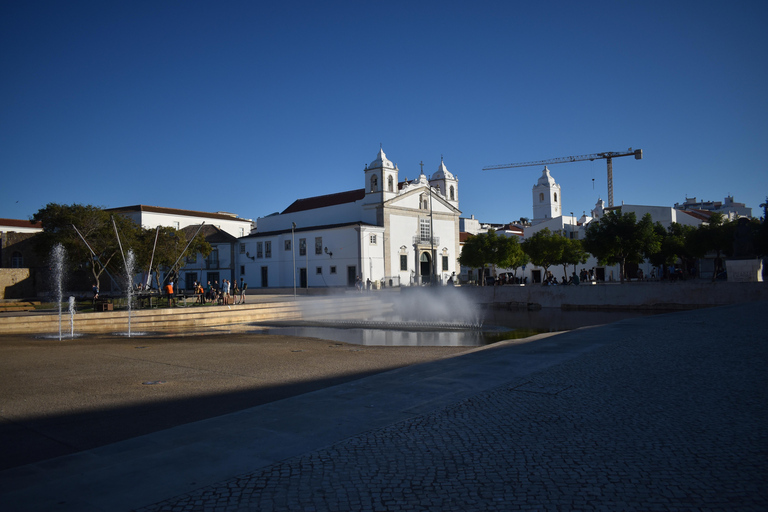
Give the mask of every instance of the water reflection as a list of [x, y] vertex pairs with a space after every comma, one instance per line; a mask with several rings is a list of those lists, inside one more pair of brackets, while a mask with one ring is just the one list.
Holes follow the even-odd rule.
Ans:
[[482, 330], [424, 328], [424, 324], [415, 324], [413, 329], [402, 328], [402, 323], [393, 324], [393, 328], [340, 327], [309, 325], [294, 326], [288, 325], [264, 325], [259, 328], [258, 333], [318, 338], [359, 345], [380, 346], [482, 346], [505, 339], [529, 336], [542, 332], [564, 331], [589, 326], [606, 324], [625, 319], [654, 314], [650, 312], [616, 311], [564, 311], [558, 308], [544, 308], [536, 311], [487, 309], [483, 313], [483, 325]]
[[487, 343], [481, 331], [473, 330], [429, 331], [422, 330], [409, 331], [389, 329], [343, 328], [312, 326], [278, 326], [276, 327], [266, 327], [259, 331], [260, 333], [303, 337], [311, 337], [331, 340], [353, 344], [374, 346], [481, 346]]

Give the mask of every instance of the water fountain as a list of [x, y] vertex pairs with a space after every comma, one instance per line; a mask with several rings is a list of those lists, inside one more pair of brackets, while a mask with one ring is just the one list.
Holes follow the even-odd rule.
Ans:
[[74, 330], [74, 326], [75, 304], [75, 296], [69, 296], [69, 304], [70, 326], [70, 337], [73, 338], [75, 337]]
[[126, 296], [127, 300], [128, 316], [128, 337], [131, 337], [131, 321], [132, 311], [133, 289], [133, 279], [135, 272], [135, 256], [133, 250], [129, 248], [125, 262], [126, 272], [126, 288], [127, 292]]
[[54, 282], [56, 299], [58, 307], [58, 327], [59, 325], [58, 339], [62, 341], [62, 313], [63, 287], [64, 269], [66, 252], [62, 244], [58, 243], [53, 248], [51, 257], [52, 259], [51, 264], [53, 271], [53, 278]]

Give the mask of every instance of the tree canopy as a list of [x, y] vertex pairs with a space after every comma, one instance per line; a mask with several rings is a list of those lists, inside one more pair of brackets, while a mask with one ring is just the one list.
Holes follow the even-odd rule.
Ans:
[[590, 223], [586, 231], [583, 243], [584, 248], [598, 259], [601, 264], [620, 264], [620, 281], [624, 283], [625, 273], [626, 263], [641, 263], [645, 257], [649, 257], [661, 249], [659, 234], [654, 229], [654, 225], [650, 214], [645, 214], [638, 223], [634, 212], [623, 213], [619, 210], [609, 211], [600, 219]]
[[563, 252], [563, 241], [565, 238], [561, 235], [553, 232], [547, 228], [544, 228], [522, 242], [522, 248], [529, 257], [531, 262], [537, 266], [543, 267], [546, 275], [550, 266], [561, 263]]
[[[481, 275], [484, 276], [484, 271], [487, 265], [494, 265], [500, 268], [516, 268], [525, 264], [527, 260], [516, 238], [497, 235], [495, 230], [490, 229], [487, 233], [482, 233], [470, 236], [464, 244], [459, 260], [460, 265], [475, 268], [482, 269]], [[482, 277], [479, 281], [484, 284]]]
[[101, 207], [80, 204], [66, 205], [50, 203], [33, 215], [33, 220], [42, 222], [43, 232], [36, 237], [36, 248], [42, 254], [48, 254], [57, 243], [61, 243], [67, 253], [67, 263], [70, 268], [90, 269], [94, 281], [98, 286], [103, 273], [111, 274], [119, 271], [123, 264], [118, 241], [115, 232], [115, 225], [124, 243], [135, 244], [142, 229], [131, 220], [121, 215], [112, 216]]
[[[156, 229], [143, 229], [130, 219], [122, 215], [113, 215], [98, 206], [77, 204], [69, 205], [50, 203], [33, 215], [33, 220], [42, 222], [43, 230], [36, 238], [36, 249], [42, 254], [49, 254], [55, 244], [61, 243], [67, 253], [67, 263], [70, 268], [89, 269], [98, 287], [105, 271], [121, 288], [123, 280], [118, 277], [126, 274], [115, 227], [124, 251], [134, 250], [136, 270], [150, 268], [158, 276], [161, 268], [176, 272], [187, 263], [184, 255], [200, 253], [205, 257], [212, 251], [203, 235], [197, 235], [182, 256], [182, 251], [187, 247], [188, 239], [184, 232], [170, 227], [158, 228], [157, 246], [153, 257]], [[156, 277], [158, 289], [160, 284]]]

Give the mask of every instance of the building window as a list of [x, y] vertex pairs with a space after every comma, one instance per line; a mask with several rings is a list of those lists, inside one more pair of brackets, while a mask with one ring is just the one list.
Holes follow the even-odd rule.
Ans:
[[378, 188], [378, 179], [376, 175], [375, 174], [371, 176], [371, 192], [377, 192]]
[[321, 255], [322, 253], [322, 237], [316, 237], [315, 240], [315, 254], [317, 255]]
[[419, 198], [419, 209], [428, 209], [428, 206], [425, 194], [421, 194]]
[[539, 197], [540, 202], [543, 202], [544, 200], [544, 195], [545, 194], [541, 193], [540, 192]]
[[307, 247], [306, 239], [304, 238], [300, 238], [299, 243], [300, 241], [299, 248], [299, 252], [300, 256], [304, 256], [306, 255]]
[[214, 248], [209, 255], [207, 259], [207, 264], [208, 268], [216, 269], [219, 265], [218, 250], [217, 248]]
[[336, 271], [336, 266], [331, 266], [330, 269], [330, 274], [334, 274], [338, 273]]
[[257, 247], [256, 256], [258, 258], [263, 258], [263, 242], [257, 242], [256, 247]]
[[554, 193], [554, 201], [556, 204], [557, 200], [557, 193]]
[[322, 273], [322, 267], [318, 266], [317, 268], [316, 266], [316, 273], [317, 275], [321, 275]]
[[245, 275], [245, 266], [241, 265], [240, 268], [240, 273], [241, 275]]
[[400, 270], [403, 271], [407, 271], [408, 269], [408, 259], [407, 255], [401, 253], [400, 258]]
[[394, 183], [393, 176], [389, 176], [388, 179], [388, 190], [389, 192], [393, 192], [394, 187]]
[[265, 257], [267, 258], [271, 258], [271, 241], [265, 241]]
[[240, 243], [240, 254], [245, 254], [246, 250], [245, 248], [245, 244], [244, 243]]
[[429, 219], [420, 219], [420, 241], [429, 241], [431, 238], [430, 222]]
[[451, 185], [449, 189], [449, 192], [450, 200], [455, 200], [455, 195], [454, 186]]
[[177, 230], [181, 229], [180, 228], [180, 223], [178, 221], [174, 221], [173, 224], [173, 228]]
[[372, 234], [371, 236], [370, 234], [370, 244], [372, 245], [376, 245], [377, 243], [377, 236], [376, 234]]
[[291, 249], [291, 242], [293, 242], [289, 239], [284, 241], [284, 247], [285, 251], [290, 251]]
[[448, 271], [448, 256], [442, 256], [442, 271]]
[[12, 254], [11, 263], [11, 267], [14, 268], [23, 268], [23, 257], [20, 251], [14, 251]]

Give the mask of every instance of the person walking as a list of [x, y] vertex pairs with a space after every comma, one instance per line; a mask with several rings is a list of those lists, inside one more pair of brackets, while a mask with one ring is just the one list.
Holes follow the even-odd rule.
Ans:
[[238, 304], [239, 302], [239, 289], [238, 284], [236, 279], [232, 284], [232, 297], [234, 304]]
[[242, 278], [241, 277], [241, 282], [240, 291], [241, 295], [240, 296], [240, 304], [245, 304], [245, 296], [246, 290], [248, 286], [247, 283], [246, 284]]

